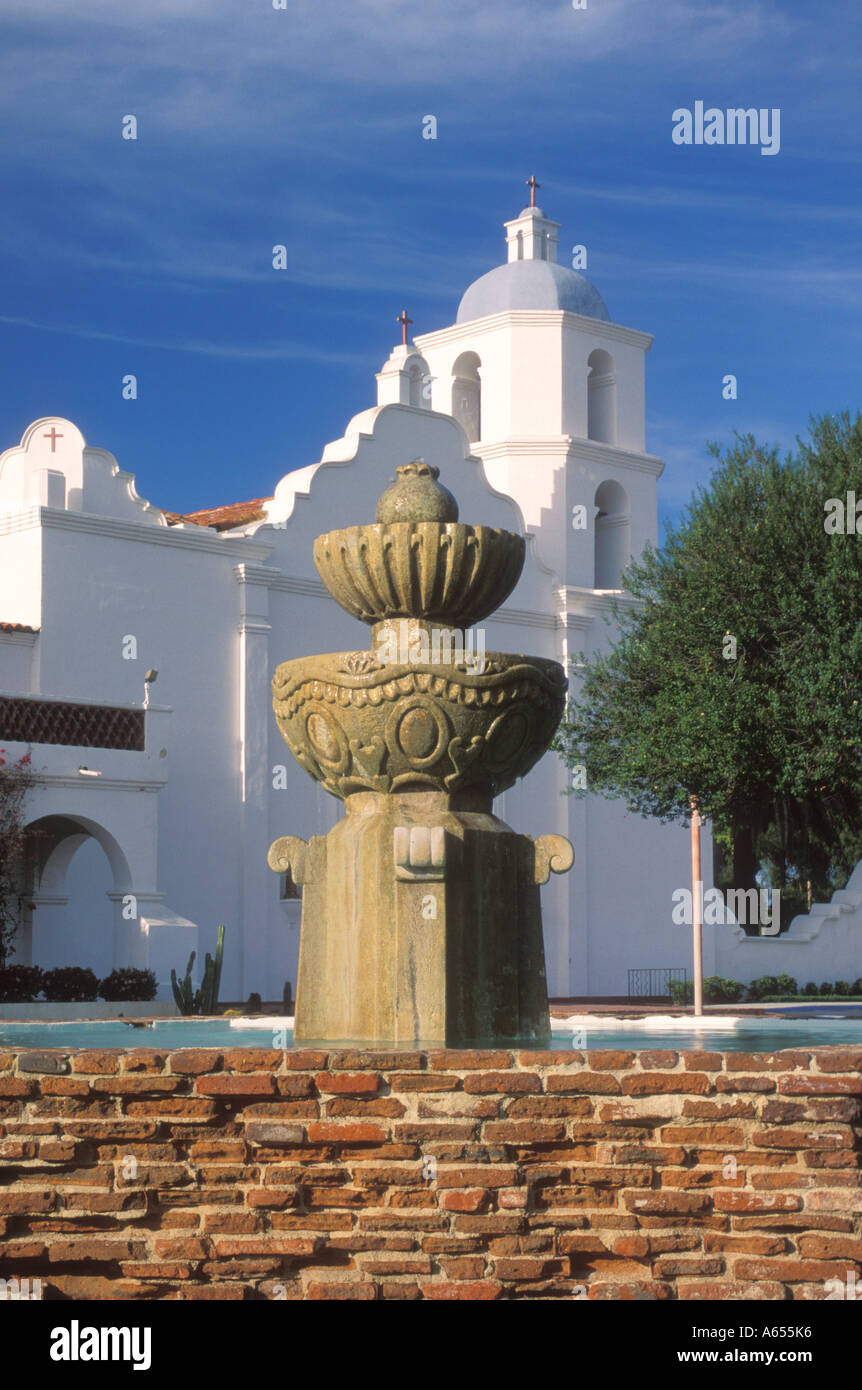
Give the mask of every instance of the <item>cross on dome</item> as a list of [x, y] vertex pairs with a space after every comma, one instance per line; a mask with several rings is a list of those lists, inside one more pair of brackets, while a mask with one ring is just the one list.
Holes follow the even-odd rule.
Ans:
[[536, 196], [536, 189], [541, 187], [541, 184], [537, 182], [534, 174], [531, 174], [530, 178], [524, 182], [530, 189], [530, 206], [535, 208], [536, 204], [535, 194]]

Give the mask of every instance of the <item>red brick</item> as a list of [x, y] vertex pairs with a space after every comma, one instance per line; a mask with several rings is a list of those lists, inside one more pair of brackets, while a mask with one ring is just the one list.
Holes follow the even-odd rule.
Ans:
[[275, 1078], [270, 1074], [249, 1074], [245, 1075], [229, 1074], [199, 1076], [196, 1082], [196, 1092], [202, 1096], [239, 1096], [272, 1094], [275, 1090]]
[[624, 1095], [641, 1096], [664, 1094], [696, 1093], [703, 1094], [711, 1091], [711, 1082], [704, 1073], [690, 1073], [660, 1074], [652, 1073], [628, 1075], [622, 1079], [622, 1091]]
[[464, 1078], [463, 1089], [466, 1094], [536, 1094], [541, 1092], [542, 1088], [541, 1080], [538, 1074], [519, 1071], [493, 1072], [471, 1073]]
[[319, 1243], [318, 1237], [275, 1237], [262, 1235], [246, 1237], [227, 1237], [215, 1236], [212, 1241], [215, 1252], [220, 1256], [243, 1255], [274, 1255], [300, 1257], [309, 1257], [313, 1255]]
[[222, 1055], [218, 1050], [201, 1048], [177, 1051], [171, 1054], [170, 1067], [172, 1072], [184, 1075], [197, 1075], [215, 1072], [220, 1069], [222, 1062]]
[[281, 1096], [304, 1098], [314, 1096], [315, 1091], [313, 1078], [309, 1075], [298, 1073], [292, 1073], [287, 1075], [279, 1075], [274, 1078], [276, 1092]]
[[459, 1051], [448, 1050], [437, 1052], [428, 1052], [427, 1057], [428, 1067], [433, 1071], [448, 1071], [497, 1070], [513, 1067], [513, 1058], [511, 1053], [504, 1051]]
[[771, 1281], [754, 1284], [745, 1280], [725, 1279], [727, 1280], [700, 1280], [693, 1282], [680, 1281], [676, 1288], [680, 1300], [731, 1301], [780, 1301], [785, 1299], [786, 1291], [783, 1284], [776, 1281]]
[[647, 1069], [666, 1069], [675, 1068], [680, 1060], [680, 1056], [676, 1051], [666, 1050], [643, 1050], [638, 1055], [640, 1066]]
[[486, 1261], [484, 1255], [474, 1256], [462, 1256], [440, 1255], [439, 1262], [447, 1280], [481, 1280], [484, 1274]]
[[89, 1074], [106, 1075], [116, 1074], [119, 1070], [119, 1056], [116, 1051], [100, 1050], [86, 1050], [71, 1054], [71, 1063], [73, 1072]]
[[546, 1090], [553, 1095], [561, 1093], [605, 1094], [619, 1094], [621, 1089], [620, 1083], [614, 1076], [600, 1072], [584, 1071], [549, 1074], [546, 1079]]
[[306, 1286], [305, 1297], [311, 1301], [372, 1301], [376, 1299], [376, 1286], [370, 1282], [343, 1282], [328, 1281], [324, 1282], [311, 1282]]
[[37, 1081], [28, 1080], [18, 1077], [13, 1077], [6, 1074], [0, 1074], [0, 1098], [23, 1098], [37, 1094]]
[[411, 1072], [409, 1073], [393, 1073], [390, 1077], [390, 1085], [393, 1092], [442, 1092], [459, 1090], [462, 1084], [459, 1077], [443, 1073], [433, 1073]]
[[793, 1076], [781, 1077], [779, 1085], [780, 1093], [787, 1095], [862, 1095], [862, 1075], [852, 1075], [848, 1076], [832, 1075], [820, 1076], [807, 1075], [797, 1077]]
[[705, 1232], [704, 1237], [704, 1251], [725, 1254], [740, 1253], [765, 1256], [782, 1254], [789, 1249], [788, 1241], [784, 1237], [750, 1236], [729, 1235], [725, 1232]]
[[767, 1260], [739, 1259], [735, 1265], [734, 1274], [736, 1278], [756, 1281], [762, 1279], [772, 1279], [787, 1283], [796, 1283], [806, 1281], [821, 1281], [836, 1277], [843, 1280], [848, 1270], [853, 1269], [858, 1273], [862, 1267], [857, 1262], [855, 1266], [846, 1262], [831, 1262], [797, 1259], [771, 1259]]
[[798, 1240], [799, 1254], [804, 1257], [829, 1260], [844, 1259], [855, 1261], [862, 1259], [862, 1243], [857, 1237], [840, 1239], [834, 1236], [825, 1237], [810, 1235], [801, 1235]]
[[681, 1054], [686, 1070], [699, 1071], [722, 1071], [724, 1058], [721, 1052], [698, 1052], [688, 1052]]
[[593, 1071], [624, 1070], [634, 1065], [637, 1054], [630, 1051], [608, 1050], [591, 1050], [587, 1055], [586, 1059]]
[[725, 1071], [741, 1071], [757, 1074], [773, 1071], [786, 1072], [795, 1068], [810, 1068], [810, 1054], [807, 1050], [803, 1052], [786, 1050], [773, 1053], [747, 1053], [730, 1051], [725, 1054]]
[[745, 1213], [764, 1212], [774, 1213], [781, 1212], [798, 1211], [802, 1209], [802, 1199], [795, 1194], [773, 1193], [756, 1193], [741, 1191], [724, 1191], [713, 1194], [714, 1209], [719, 1212]]
[[472, 1188], [464, 1190], [453, 1189], [441, 1191], [439, 1198], [439, 1205], [442, 1210], [474, 1213], [483, 1210], [488, 1203], [490, 1193], [484, 1188]]
[[56, 1193], [53, 1189], [33, 1190], [0, 1190], [0, 1214], [32, 1214], [48, 1212], [54, 1210], [56, 1203]]
[[115, 1095], [172, 1094], [187, 1084], [183, 1078], [159, 1075], [131, 1076], [124, 1075], [115, 1077], [95, 1078], [89, 1083], [91, 1093], [96, 1094]]
[[223, 1054], [223, 1062], [225, 1070], [242, 1073], [257, 1072], [271, 1072], [276, 1070], [280, 1065], [283, 1054], [280, 1050], [257, 1048], [236, 1048], [225, 1050]]
[[436, 1178], [437, 1188], [464, 1188], [474, 1186], [480, 1186], [489, 1188], [508, 1187], [517, 1184], [519, 1175], [518, 1166], [490, 1164], [465, 1167], [452, 1167], [438, 1163]]
[[360, 1144], [382, 1142], [388, 1137], [386, 1130], [377, 1125], [325, 1120], [308, 1125], [308, 1138], [310, 1142], [350, 1144]]
[[382, 1079], [377, 1072], [344, 1073], [320, 1073], [315, 1078], [315, 1083], [319, 1092], [326, 1094], [358, 1095], [377, 1092]]
[[204, 1240], [192, 1238], [154, 1238], [153, 1243], [153, 1252], [157, 1258], [168, 1260], [189, 1260], [193, 1261], [205, 1258], [208, 1253], [208, 1243]]
[[8, 1161], [18, 1159], [25, 1160], [32, 1159], [36, 1153], [36, 1142], [18, 1139], [0, 1140], [0, 1160]]
[[483, 1133], [488, 1142], [498, 1141], [509, 1144], [542, 1144], [566, 1138], [566, 1128], [564, 1122], [524, 1122], [506, 1121], [486, 1124]]
[[135, 1252], [134, 1247], [129, 1241], [109, 1239], [84, 1239], [72, 1241], [55, 1241], [50, 1244], [48, 1250], [50, 1262], [60, 1264], [87, 1262], [106, 1263], [134, 1258]]
[[150, 1048], [141, 1048], [122, 1053], [120, 1059], [120, 1069], [124, 1072], [134, 1072], [157, 1073], [164, 1071], [166, 1061], [166, 1054]]
[[562, 1262], [558, 1260], [549, 1260], [533, 1257], [519, 1256], [498, 1258], [494, 1262], [494, 1273], [500, 1280], [519, 1281], [533, 1281], [544, 1278], [550, 1274], [563, 1272]]
[[711, 1198], [704, 1194], [685, 1192], [663, 1192], [624, 1192], [625, 1207], [628, 1211], [643, 1215], [705, 1213], [710, 1209]]
[[425, 1283], [420, 1286], [422, 1295], [425, 1299], [441, 1301], [492, 1301], [498, 1299], [502, 1289], [502, 1284], [495, 1280], [482, 1280], [480, 1281], [443, 1281], [435, 1283]]
[[858, 1073], [862, 1072], [862, 1048], [851, 1048], [830, 1047], [816, 1050], [815, 1055], [819, 1072], [841, 1072]]

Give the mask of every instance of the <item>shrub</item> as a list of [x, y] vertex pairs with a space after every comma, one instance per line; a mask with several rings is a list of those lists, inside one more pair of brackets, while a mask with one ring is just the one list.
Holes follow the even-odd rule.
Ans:
[[248, 1014], [260, 1013], [262, 1010], [262, 1001], [259, 992], [251, 992], [247, 1002], [246, 1009]]
[[835, 987], [834, 991], [836, 995], [846, 996], [851, 994], [851, 988], [849, 982], [841, 980], [835, 982]]
[[798, 984], [795, 978], [783, 973], [776, 977], [777, 993], [781, 996], [796, 996], [799, 992]]
[[704, 978], [703, 984], [705, 1001], [710, 1003], [733, 1002], [738, 1001], [745, 989], [745, 985], [740, 982], [717, 976]]
[[693, 996], [693, 982], [676, 979], [671, 979], [668, 983], [668, 989], [673, 1003], [677, 1005], [682, 1005], [692, 1002]]
[[42, 986], [46, 1000], [54, 1002], [89, 1002], [97, 999], [99, 986], [98, 978], [91, 969], [78, 967], [63, 967], [44, 972]]
[[862, 995], [862, 977], [858, 977], [854, 982], [852, 986], [852, 995]]
[[32, 1002], [43, 988], [43, 973], [40, 967], [36, 966], [13, 965], [0, 968], [0, 1002]]
[[774, 995], [780, 993], [777, 978], [769, 975], [765, 975], [754, 980], [749, 984], [748, 988], [751, 999], [756, 1000], [762, 999], [769, 995]]
[[820, 992], [819, 987], [813, 982], [806, 983], [803, 993], [808, 996], [817, 996]]
[[149, 1001], [155, 998], [157, 990], [157, 978], [152, 970], [127, 967], [120, 969], [116, 969], [102, 981], [99, 990], [99, 997], [107, 1001]]
[[819, 992], [821, 996], [826, 996], [831, 995], [835, 992], [834, 985], [830, 982], [823, 982], [820, 986]]

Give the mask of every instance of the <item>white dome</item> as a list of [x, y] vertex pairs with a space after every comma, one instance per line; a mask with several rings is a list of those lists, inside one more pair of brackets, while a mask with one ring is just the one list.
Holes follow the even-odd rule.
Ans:
[[549, 261], [533, 259], [511, 261], [492, 270], [471, 284], [460, 301], [456, 322], [463, 323], [508, 310], [561, 310], [608, 322], [610, 317], [602, 298], [590, 281], [577, 272]]

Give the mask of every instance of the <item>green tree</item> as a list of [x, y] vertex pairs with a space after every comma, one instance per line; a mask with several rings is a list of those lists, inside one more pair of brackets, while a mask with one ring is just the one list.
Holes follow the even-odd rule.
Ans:
[[708, 486], [699, 487], [678, 526], [669, 528], [664, 544], [629, 566], [623, 583], [636, 602], [615, 605], [621, 636], [607, 653], [573, 660], [570, 704], [554, 745], [569, 765], [584, 764], [588, 790], [624, 799], [629, 809], [667, 821], [687, 820], [693, 795], [726, 857], [728, 876], [737, 887], [752, 887], [763, 860], [780, 882], [811, 885], [816, 898], [844, 884], [862, 849], [862, 535], [827, 532], [828, 504], [862, 481], [862, 417], [846, 414], [811, 420], [810, 437], [784, 460], [747, 434], [727, 450], [709, 446], [717, 464]]

